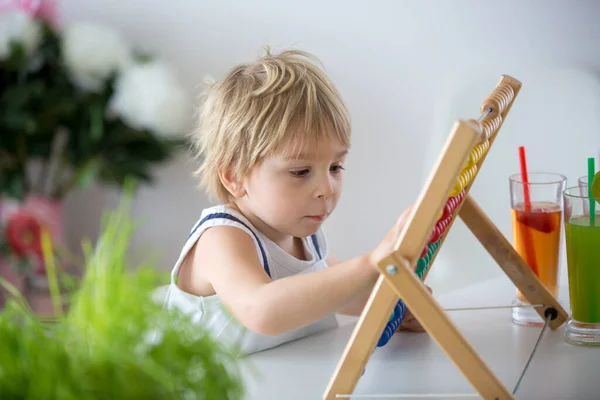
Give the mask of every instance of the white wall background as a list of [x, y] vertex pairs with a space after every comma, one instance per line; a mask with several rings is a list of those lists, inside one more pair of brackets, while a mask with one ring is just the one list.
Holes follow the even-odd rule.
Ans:
[[[572, 185], [585, 171], [586, 157], [597, 155], [600, 148], [600, 3], [596, 1], [419, 1], [306, 1], [260, 0], [251, 1], [211, 0], [71, 0], [63, 2], [65, 22], [87, 19], [110, 24], [120, 29], [129, 41], [142, 45], [175, 64], [183, 81], [195, 95], [205, 74], [220, 78], [233, 64], [254, 58], [260, 48], [267, 44], [277, 49], [294, 46], [317, 54], [341, 91], [351, 111], [354, 124], [353, 150], [347, 164], [345, 193], [338, 208], [326, 226], [333, 251], [342, 260], [368, 250], [378, 242], [402, 210], [415, 200], [455, 119], [478, 117], [480, 104], [497, 82], [500, 74], [510, 74], [523, 81], [524, 87], [471, 192], [502, 230], [510, 238], [508, 175], [518, 170], [517, 146], [527, 146], [530, 168], [566, 173]], [[135, 215], [145, 222], [136, 234], [137, 255], [154, 255], [163, 269], [171, 268], [192, 224], [209, 202], [195, 187], [190, 158], [183, 156], [158, 170], [157, 186], [144, 188], [135, 202]], [[458, 220], [427, 280], [438, 293], [498, 275], [500, 271]], [[103, 187], [70, 196], [68, 234], [74, 247], [84, 235], [95, 239], [103, 207], [114, 205], [117, 194]]]

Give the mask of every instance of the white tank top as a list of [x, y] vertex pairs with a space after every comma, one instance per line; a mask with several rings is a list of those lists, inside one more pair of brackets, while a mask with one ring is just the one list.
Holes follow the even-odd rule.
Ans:
[[325, 236], [321, 228], [316, 234], [303, 239], [305, 251], [311, 258], [305, 261], [297, 259], [283, 250], [259, 231], [241, 214], [223, 204], [203, 210], [199, 220], [191, 232], [171, 273], [171, 279], [164, 301], [166, 309], [176, 308], [191, 316], [193, 321], [206, 327], [216, 339], [237, 347], [245, 354], [250, 354], [338, 326], [337, 319], [333, 313], [314, 323], [278, 336], [264, 336], [244, 327], [227, 311], [217, 295], [202, 297], [190, 294], [180, 289], [177, 285], [178, 272], [184, 258], [204, 231], [213, 226], [232, 226], [243, 230], [251, 236], [255, 244], [256, 250], [263, 267], [272, 280], [316, 271], [327, 267], [326, 258], [328, 250]]

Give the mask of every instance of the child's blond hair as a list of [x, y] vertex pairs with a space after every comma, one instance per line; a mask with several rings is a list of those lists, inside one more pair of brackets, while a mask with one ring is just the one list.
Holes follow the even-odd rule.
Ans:
[[312, 60], [319, 61], [307, 52], [289, 50], [273, 56], [267, 47], [266, 54], [253, 62], [236, 66], [221, 80], [210, 86], [205, 93], [206, 100], [199, 115], [198, 126], [191, 136], [201, 162], [196, 174], [201, 176], [201, 184], [210, 196], [224, 202], [230, 200], [230, 194], [220, 181], [219, 172], [229, 170], [234, 178], [241, 178], [265, 157], [279, 151], [292, 152], [308, 140], [319, 140], [329, 135], [334, 135], [346, 146], [350, 147], [351, 125], [349, 114], [336, 88], [324, 72]]

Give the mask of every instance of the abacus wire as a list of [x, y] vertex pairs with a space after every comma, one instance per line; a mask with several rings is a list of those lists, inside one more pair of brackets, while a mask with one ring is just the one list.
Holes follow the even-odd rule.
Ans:
[[522, 305], [518, 305], [496, 306], [474, 307], [452, 308], [447, 308], [443, 310], [446, 311], [460, 311], [485, 310], [495, 309], [518, 308], [536, 308], [545, 307], [545, 305], [541, 304], [536, 304], [532, 305], [528, 304], [524, 304]]
[[540, 342], [549, 323], [551, 319], [551, 318], [550, 314], [546, 317], [546, 321], [542, 329], [534, 347], [526, 364], [513, 390], [512, 394], [515, 395], [525, 374], [531, 362]]
[[480, 122], [490, 113], [491, 113], [492, 109], [491, 108], [487, 108], [485, 112], [481, 114], [479, 118], [478, 117], [477, 121]]

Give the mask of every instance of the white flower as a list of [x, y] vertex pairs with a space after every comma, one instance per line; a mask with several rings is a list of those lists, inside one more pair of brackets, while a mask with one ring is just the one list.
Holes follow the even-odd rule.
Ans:
[[63, 55], [65, 63], [72, 74], [74, 83], [84, 89], [93, 91], [99, 89], [104, 81], [113, 73], [121, 71], [132, 63], [132, 55], [127, 44], [117, 31], [107, 27], [87, 22], [79, 22], [68, 27], [63, 34]]
[[0, 59], [5, 59], [9, 54], [12, 41], [19, 41], [23, 46], [27, 54], [31, 55], [38, 45], [41, 37], [41, 31], [39, 23], [24, 12], [16, 10], [14, 11], [7, 11], [0, 13]]
[[138, 129], [146, 129], [164, 136], [181, 135], [184, 131], [189, 113], [189, 100], [188, 95], [177, 79], [174, 71], [165, 64], [159, 61], [152, 62], [135, 65], [122, 73], [117, 80], [114, 94], [109, 107], [110, 112], [119, 115], [126, 124]]

